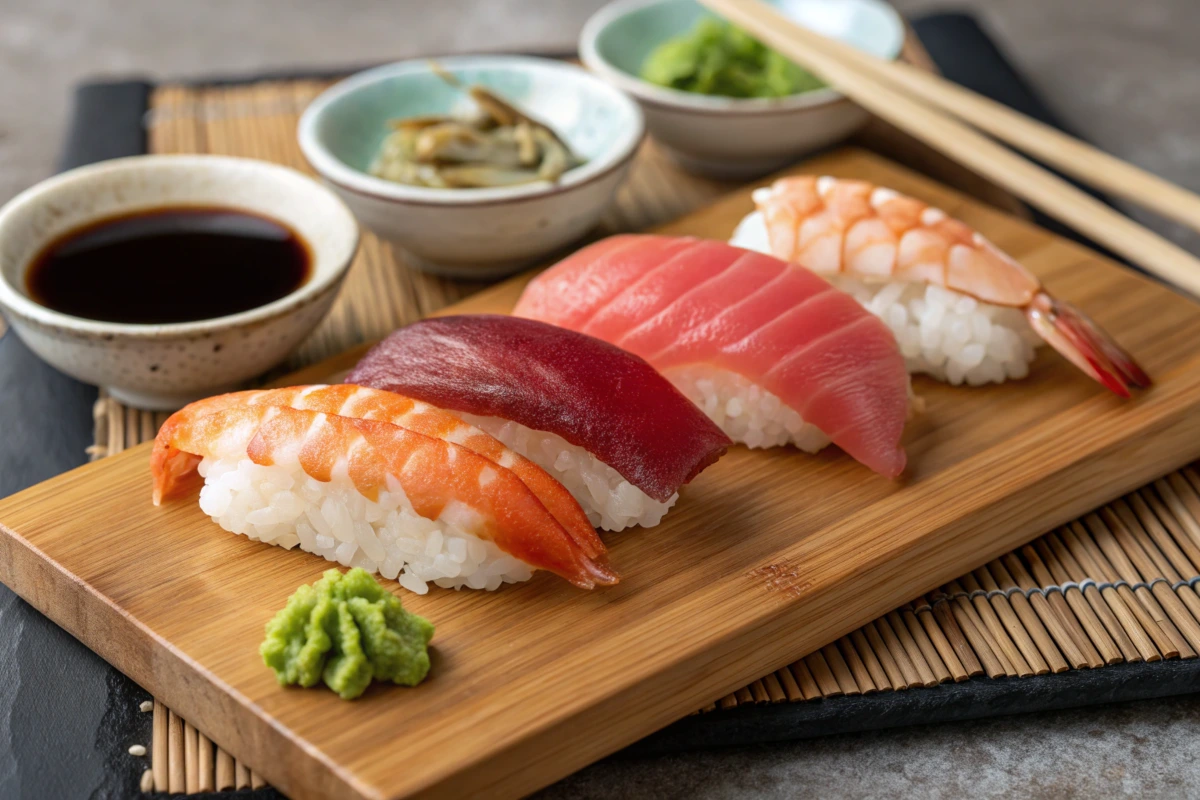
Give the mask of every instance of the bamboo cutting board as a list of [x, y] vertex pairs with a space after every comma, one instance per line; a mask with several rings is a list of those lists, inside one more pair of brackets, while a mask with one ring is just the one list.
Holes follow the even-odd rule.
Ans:
[[[974, 225], [1044, 278], [1049, 289], [1082, 305], [1141, 359], [1158, 384], [1131, 402], [1121, 402], [1045, 349], [1025, 381], [975, 390], [916, 381], [928, 408], [905, 432], [911, 468], [905, 482], [889, 483], [830, 449], [815, 458], [788, 450], [753, 452], [738, 447], [684, 490], [678, 507], [655, 529], [605, 536], [624, 581], [613, 588], [584, 593], [549, 575], [493, 593], [435, 591], [423, 598], [403, 593], [404, 604], [436, 623], [432, 675], [419, 688], [375, 687], [356, 703], [344, 703], [328, 691], [280, 689], [256, 655], [264, 623], [298, 584], [316, 579], [327, 561], [254, 543], [217, 529], [190, 500], [152, 508], [146, 445], [86, 466], [0, 501], [0, 580], [181, 714], [217, 744], [260, 768], [265, 778], [295, 798], [516, 795], [549, 783], [881, 614], [1055, 526], [1200, 456], [1200, 307], [1073, 245], [863, 152], [842, 150], [805, 166], [810, 171], [870, 179], [926, 199]], [[747, 189], [663, 230], [724, 238], [751, 205]], [[475, 296], [449, 311], [506, 311], [521, 291], [521, 278]], [[318, 380], [352, 365], [352, 352], [305, 371], [296, 382]]]

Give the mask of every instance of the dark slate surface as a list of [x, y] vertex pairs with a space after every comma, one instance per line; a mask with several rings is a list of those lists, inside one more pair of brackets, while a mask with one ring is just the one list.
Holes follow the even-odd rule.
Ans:
[[[136, 708], [149, 695], [0, 585], [0, 798], [121, 798], [133, 796], [148, 759], [131, 757], [126, 750], [133, 743], [150, 744], [151, 717]], [[1200, 662], [1149, 665], [1132, 665], [1015, 681], [974, 680], [960, 685], [800, 704], [749, 708], [688, 718], [635, 745], [624, 756], [810, 737], [844, 732], [1200, 691]], [[96, 392], [40, 363], [11, 332], [0, 340], [0, 497], [83, 463], [92, 435], [91, 409]], [[963, 14], [940, 14], [915, 21], [914, 28], [945, 75], [1045, 121], [1058, 122], [975, 22]], [[78, 92], [61, 168], [145, 152], [145, 135], [141, 124], [151, 86], [143, 81], [82, 86]], [[237, 795], [261, 800], [280, 797], [273, 791]]]
[[[126, 797], [135, 789], [142, 770], [117, 759], [133, 741], [149, 741], [149, 719], [135, 719], [137, 701], [146, 696], [139, 688], [0, 584], [0, 798]], [[0, 341], [0, 496], [5, 496], [83, 463], [93, 435], [91, 409], [97, 391], [46, 366], [10, 330]], [[145, 152], [145, 139], [139, 121], [146, 106], [147, 85], [125, 84], [121, 88], [81, 87], [76, 94], [74, 116], [61, 167], [67, 169], [95, 161]]]
[[[88, 650], [0, 584], [0, 798], [74, 796], [79, 787], [97, 788], [104, 778], [104, 764], [92, 745], [106, 708], [108, 676], [119, 675]], [[44, 366], [10, 331], [0, 341], [0, 495], [6, 495], [81, 463], [92, 438], [91, 407], [96, 391]], [[67, 753], [66, 765], [56, 765], [61, 753]]]

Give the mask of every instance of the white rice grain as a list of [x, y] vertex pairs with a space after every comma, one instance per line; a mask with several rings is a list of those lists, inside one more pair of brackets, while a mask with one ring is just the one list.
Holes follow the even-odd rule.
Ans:
[[373, 502], [358, 493], [341, 463], [334, 471], [333, 479], [325, 484], [306, 475], [296, 460], [263, 467], [244, 458], [204, 459], [198, 467], [206, 482], [200, 493], [200, 508], [224, 529], [256, 540], [288, 548], [297, 547], [348, 567], [360, 567], [398, 581], [405, 589], [425, 595], [430, 583], [446, 588], [472, 588], [497, 589], [500, 585], [528, 580], [534, 572], [530, 566], [504, 553], [494, 543], [480, 539], [471, 530], [481, 521], [478, 514], [457, 504], [450, 504], [438, 521], [417, 515], [396, 481]]
[[808, 423], [793, 409], [783, 403], [779, 397], [738, 374], [701, 365], [694, 365], [666, 371], [664, 375], [686, 396], [702, 410], [733, 440], [752, 448], [769, 448], [791, 444], [808, 453], [816, 453], [830, 443], [830, 439], [816, 426]]
[[917, 283], [869, 282], [839, 275], [828, 277], [833, 285], [855, 297], [865, 308], [885, 322], [896, 338], [910, 374], [925, 374], [954, 385], [965, 383], [974, 386], [1025, 376], [1041, 341], [1019, 309], [994, 305], [942, 287]]

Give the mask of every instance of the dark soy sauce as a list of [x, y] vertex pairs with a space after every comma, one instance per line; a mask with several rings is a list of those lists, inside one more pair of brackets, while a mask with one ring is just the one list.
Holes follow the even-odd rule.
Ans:
[[310, 249], [296, 232], [276, 220], [243, 211], [216, 207], [166, 207], [100, 220], [65, 234], [44, 248], [29, 267], [26, 279], [28, 293], [36, 302], [59, 312], [95, 320], [142, 324], [185, 322], [225, 316], [265, 305], [294, 291], [308, 279], [311, 267]]

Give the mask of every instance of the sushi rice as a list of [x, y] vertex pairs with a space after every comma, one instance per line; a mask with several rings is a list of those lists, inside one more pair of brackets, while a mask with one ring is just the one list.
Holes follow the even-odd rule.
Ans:
[[[892, 331], [911, 374], [925, 374], [954, 385], [965, 383], [973, 386], [1025, 377], [1035, 356], [1035, 347], [1042, 342], [1019, 309], [981, 302], [970, 296], [938, 286], [921, 283], [893, 281], [871, 282], [845, 275], [821, 275], [836, 287], [852, 295], [868, 311], [883, 320]], [[770, 245], [762, 212], [755, 211], [742, 220], [729, 242], [733, 245], [770, 254]]]
[[628, 481], [619, 473], [583, 448], [572, 444], [556, 434], [531, 428], [503, 418], [455, 412], [466, 422], [485, 431], [513, 450], [542, 467], [564, 486], [580, 504], [592, 525], [608, 531], [619, 531], [632, 526], [651, 527], [657, 525], [678, 499], [678, 493], [673, 494], [666, 502], [656, 500]]
[[737, 373], [696, 365], [667, 371], [664, 375], [732, 439], [751, 448], [768, 448], [791, 444], [808, 453], [817, 453], [831, 441], [820, 429], [804, 420], [798, 412], [783, 403], [779, 397]]
[[534, 574], [530, 566], [470, 532], [476, 512], [460, 504], [450, 504], [436, 521], [417, 515], [397, 481], [389, 475], [387, 488], [374, 502], [360, 495], [348, 476], [345, 458], [339, 463], [328, 483], [306, 476], [297, 459], [268, 466], [258, 465], [246, 458], [203, 459], [197, 468], [205, 483], [200, 494], [200, 506], [222, 529], [287, 549], [297, 547], [348, 567], [357, 567], [379, 573], [418, 594], [427, 594], [429, 582], [444, 588], [498, 589], [502, 584], [526, 581]]

